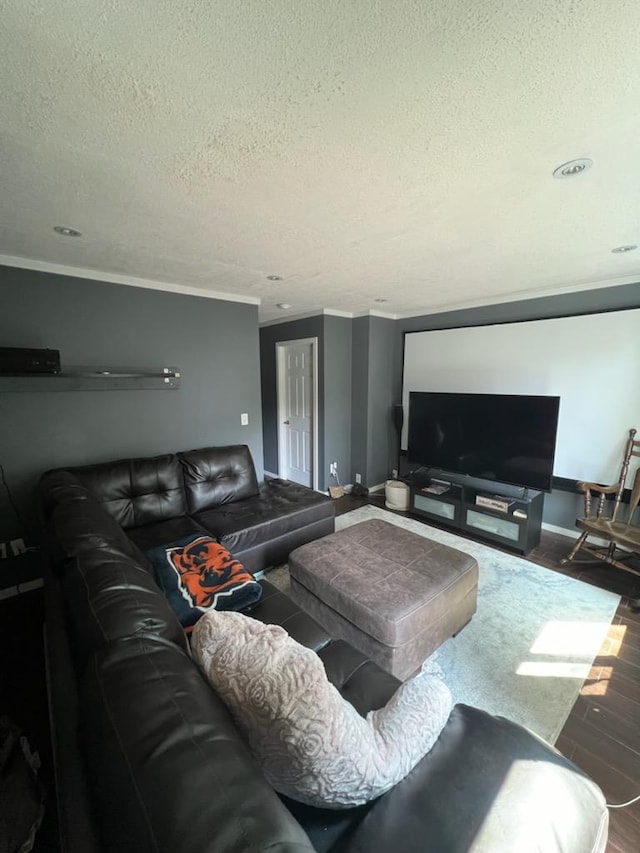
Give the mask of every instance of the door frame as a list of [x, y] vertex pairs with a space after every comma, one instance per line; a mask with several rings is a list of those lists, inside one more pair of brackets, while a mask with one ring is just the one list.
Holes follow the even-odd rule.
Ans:
[[312, 476], [312, 488], [317, 491], [319, 479], [318, 460], [318, 337], [307, 338], [276, 342], [276, 401], [277, 421], [278, 471], [280, 477], [284, 477], [284, 472], [288, 473], [286, 458], [283, 423], [286, 415], [284, 390], [285, 386], [285, 362], [286, 348], [292, 345], [311, 344], [312, 382], [312, 463], [313, 467]]

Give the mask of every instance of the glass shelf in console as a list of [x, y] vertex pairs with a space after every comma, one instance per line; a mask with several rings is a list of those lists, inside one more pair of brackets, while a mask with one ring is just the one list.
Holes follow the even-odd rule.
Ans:
[[76, 366], [66, 368], [63, 372], [56, 374], [0, 375], [0, 392], [21, 392], [119, 390], [174, 390], [180, 387], [181, 374], [177, 368], [162, 367], [158, 368], [104, 367], [86, 367]]
[[484, 513], [469, 509], [466, 509], [466, 522], [467, 526], [475, 528], [483, 532], [494, 534], [494, 535], [517, 542], [520, 535], [520, 529], [518, 523]]
[[449, 503], [419, 494], [415, 494], [413, 500], [414, 508], [446, 519], [453, 520], [455, 516], [455, 511], [456, 507], [453, 503]]

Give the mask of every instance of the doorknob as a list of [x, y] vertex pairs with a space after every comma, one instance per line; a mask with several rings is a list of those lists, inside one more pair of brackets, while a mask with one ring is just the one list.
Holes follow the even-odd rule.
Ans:
[[284, 424], [288, 425], [289, 423], [290, 425], [290, 421], [288, 420], [284, 420], [283, 423]]

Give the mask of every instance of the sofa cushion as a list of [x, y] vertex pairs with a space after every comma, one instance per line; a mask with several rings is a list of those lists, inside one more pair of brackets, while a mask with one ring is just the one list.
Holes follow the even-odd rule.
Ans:
[[259, 542], [245, 549], [234, 550], [235, 557], [240, 560], [246, 568], [254, 573], [272, 567], [279, 566], [287, 562], [289, 554], [296, 548], [303, 544], [333, 533], [335, 528], [335, 520], [332, 516], [301, 527], [293, 528], [285, 534]]
[[195, 519], [232, 552], [239, 553], [286, 534], [325, 519], [333, 519], [335, 512], [331, 499], [312, 490], [287, 481], [275, 481], [267, 480], [260, 488], [257, 494], [240, 502], [230, 503], [195, 515]]
[[128, 529], [185, 515], [187, 510], [180, 464], [175, 455], [166, 454], [162, 456], [127, 459], [70, 469], [123, 528]]
[[402, 683], [344, 640], [334, 640], [318, 651], [318, 655], [324, 666], [328, 679], [339, 691], [344, 698], [364, 717], [370, 712], [384, 707]]
[[148, 571], [130, 560], [99, 550], [80, 553], [69, 567], [64, 577], [63, 586], [73, 641], [74, 654], [82, 665], [100, 648], [113, 640], [132, 635], [152, 635], [164, 638], [186, 651], [188, 647], [186, 636], [163, 594]]
[[314, 853], [307, 837], [260, 774], [220, 698], [211, 689], [187, 654], [160, 638], [136, 637], [112, 642], [99, 651], [86, 670], [81, 689], [81, 735], [98, 818], [101, 825], [103, 850], [136, 853], [205, 853], [261, 851], [276, 853]]
[[249, 611], [251, 617], [267, 624], [277, 624], [284, 628], [291, 637], [300, 644], [315, 651], [322, 661], [329, 681], [337, 688], [343, 697], [353, 705], [361, 716], [365, 717], [369, 711], [383, 707], [397, 690], [401, 683], [398, 679], [381, 669], [378, 665], [344, 641], [334, 639], [311, 617], [267, 579], [263, 579], [259, 582], [263, 590], [261, 600]]
[[300, 644], [317, 652], [331, 642], [331, 637], [315, 620], [306, 613], [287, 595], [282, 592], [266, 579], [261, 579], [260, 583], [262, 590], [261, 600], [251, 610], [251, 617], [267, 624], [276, 624], [284, 627], [288, 634]]
[[248, 498], [258, 493], [258, 484], [250, 449], [245, 445], [234, 445], [230, 446], [211, 447], [179, 453], [178, 457], [184, 473], [184, 482], [189, 512], [193, 514], [209, 508]]
[[281, 626], [263, 624], [243, 614], [210, 611], [197, 623], [192, 636], [192, 654], [228, 706], [268, 781], [282, 794], [310, 805], [343, 808], [360, 805], [384, 793], [404, 778], [434, 744], [452, 708], [451, 694], [441, 680], [424, 673], [401, 685], [387, 704], [363, 718], [328, 680], [322, 663], [317, 654], [294, 641]]
[[190, 517], [185, 515], [157, 523], [149, 524], [127, 530], [127, 536], [141, 549], [145, 552], [169, 542], [173, 542], [188, 536], [195, 537], [201, 535], [210, 535], [206, 530]]
[[183, 628], [189, 632], [208, 609], [235, 610], [246, 608], [258, 601], [262, 593], [262, 587], [226, 549], [209, 536], [190, 537], [150, 550], [147, 554], [154, 568], [156, 579]]

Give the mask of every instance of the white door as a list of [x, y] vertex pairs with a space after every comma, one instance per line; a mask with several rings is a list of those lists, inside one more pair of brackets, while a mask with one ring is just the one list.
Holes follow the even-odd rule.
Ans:
[[317, 342], [315, 338], [277, 344], [278, 364], [278, 402], [279, 424], [278, 432], [279, 450], [279, 476], [309, 487], [315, 487], [315, 469], [316, 446], [315, 435], [316, 360]]

